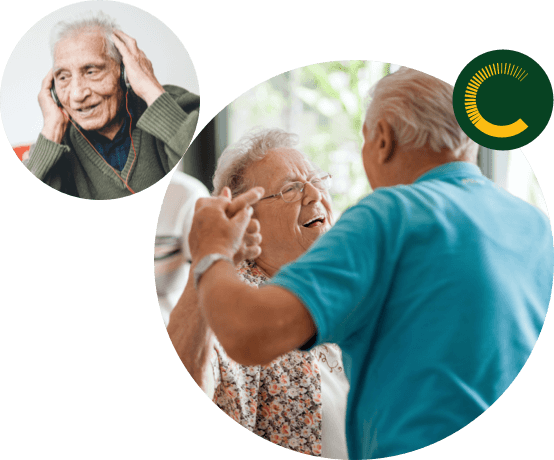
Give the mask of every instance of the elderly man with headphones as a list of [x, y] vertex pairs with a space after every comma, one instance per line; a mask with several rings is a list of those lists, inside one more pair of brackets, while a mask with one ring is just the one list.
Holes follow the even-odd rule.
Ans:
[[67, 194], [89, 199], [113, 199], [136, 193], [155, 183], [171, 170], [183, 155], [193, 136], [198, 119], [199, 97], [181, 88], [172, 85], [162, 86], [155, 77], [151, 62], [137, 46], [136, 40], [121, 31], [113, 20], [102, 12], [73, 22], [59, 22], [52, 32], [53, 67], [44, 79], [38, 99], [44, 118], [44, 125], [37, 141], [32, 148], [26, 166], [38, 178], [52, 187]]

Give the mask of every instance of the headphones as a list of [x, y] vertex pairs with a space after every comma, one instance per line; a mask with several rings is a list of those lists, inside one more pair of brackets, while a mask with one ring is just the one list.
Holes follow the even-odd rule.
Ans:
[[[120, 84], [124, 93], [132, 89], [128, 81], [123, 63], [120, 63]], [[52, 98], [57, 105], [61, 108], [63, 107], [57, 95], [55, 87], [55, 81], [53, 78], [51, 88], [51, 94]]]

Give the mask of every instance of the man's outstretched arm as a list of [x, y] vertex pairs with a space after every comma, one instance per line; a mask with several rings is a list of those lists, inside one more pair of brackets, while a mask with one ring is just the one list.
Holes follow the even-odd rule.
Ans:
[[279, 356], [299, 347], [310, 339], [317, 332], [311, 316], [298, 298], [287, 290], [277, 286], [269, 286], [256, 289], [242, 283], [230, 263], [220, 260], [204, 274], [198, 287], [200, 305], [211, 328], [230, 357], [241, 364], [246, 365], [267, 364]]

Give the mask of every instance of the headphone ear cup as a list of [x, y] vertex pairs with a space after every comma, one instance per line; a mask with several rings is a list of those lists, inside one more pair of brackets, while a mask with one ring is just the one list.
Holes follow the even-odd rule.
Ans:
[[125, 68], [122, 62], [120, 69], [120, 83], [123, 90], [126, 91], [130, 90], [131, 88], [127, 78]]
[[54, 101], [57, 105], [58, 107], [62, 107], [56, 92], [54, 80], [52, 80], [51, 90], [51, 96]]

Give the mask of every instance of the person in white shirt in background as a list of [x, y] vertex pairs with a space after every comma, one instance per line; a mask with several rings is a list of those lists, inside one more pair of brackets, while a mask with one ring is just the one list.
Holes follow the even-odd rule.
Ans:
[[155, 262], [155, 281], [161, 313], [166, 327], [169, 322], [169, 316], [183, 291], [188, 277], [191, 256], [188, 244], [188, 234], [190, 230], [196, 202], [199, 197], [209, 197], [208, 189], [198, 180], [176, 169], [173, 174], [164, 198], [158, 220], [156, 235]]

